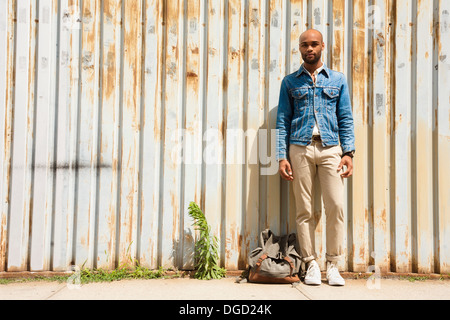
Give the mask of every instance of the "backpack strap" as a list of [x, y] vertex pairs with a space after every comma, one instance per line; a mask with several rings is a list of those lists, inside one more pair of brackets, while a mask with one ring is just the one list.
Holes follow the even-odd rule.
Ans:
[[[294, 264], [292, 260], [289, 256], [285, 256], [283, 259], [287, 262], [289, 263], [290, 269], [290, 276], [292, 276], [295, 269], [295, 268]], [[263, 261], [268, 258], [268, 256], [267, 254], [263, 254], [257, 261], [255, 266], [257, 271], [259, 271], [260, 268]]]
[[258, 270], [259, 270], [260, 266], [261, 268], [262, 261], [268, 258], [268, 255], [264, 253], [262, 256], [261, 254], [261, 256], [256, 263], [256, 265], [255, 265]]
[[292, 276], [295, 268], [294, 265], [293, 261], [292, 260], [289, 256], [285, 256], [284, 259], [284, 260], [288, 262], [290, 266], [290, 276]]

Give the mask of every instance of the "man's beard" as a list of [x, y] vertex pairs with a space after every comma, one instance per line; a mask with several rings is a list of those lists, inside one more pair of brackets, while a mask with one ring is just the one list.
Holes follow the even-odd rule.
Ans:
[[321, 58], [321, 55], [314, 55], [314, 58], [310, 59], [307, 58], [307, 55], [305, 55], [304, 57], [303, 55], [303, 60], [307, 63], [313, 65], [319, 62]]

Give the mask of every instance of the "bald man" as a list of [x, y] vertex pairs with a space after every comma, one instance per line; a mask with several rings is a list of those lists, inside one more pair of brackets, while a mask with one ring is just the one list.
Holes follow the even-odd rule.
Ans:
[[321, 33], [311, 28], [301, 35], [299, 41], [300, 52], [304, 61], [299, 70], [285, 77], [281, 85], [277, 117], [277, 159], [279, 163], [279, 172], [282, 178], [292, 183], [296, 202], [296, 225], [301, 255], [306, 267], [305, 285], [321, 285], [321, 275], [314, 244], [315, 221], [313, 203], [314, 179], [317, 174], [321, 186], [326, 218], [326, 243], [327, 277], [329, 285], [344, 286], [345, 282], [339, 273], [337, 265], [343, 254], [344, 228], [344, 179], [351, 177], [353, 167], [352, 160], [355, 149], [354, 126], [350, 99], [347, 82], [343, 74], [327, 68], [321, 59], [325, 44]]

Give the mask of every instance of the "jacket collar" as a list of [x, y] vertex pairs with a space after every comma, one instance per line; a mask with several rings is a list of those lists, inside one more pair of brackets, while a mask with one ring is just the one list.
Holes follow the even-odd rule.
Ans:
[[[306, 73], [308, 71], [304, 68], [304, 64], [302, 64], [296, 74], [297, 78], [298, 77], [304, 72]], [[328, 78], [330, 75], [329, 70], [325, 64], [324, 63], [321, 73], [324, 72]]]

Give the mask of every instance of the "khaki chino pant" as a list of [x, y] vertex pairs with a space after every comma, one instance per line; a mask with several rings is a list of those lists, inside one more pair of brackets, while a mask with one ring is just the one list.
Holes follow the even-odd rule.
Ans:
[[301, 255], [305, 263], [317, 258], [314, 242], [314, 234], [316, 225], [314, 215], [313, 195], [314, 193], [314, 180], [317, 173], [321, 187], [326, 219], [326, 257], [328, 261], [335, 262], [341, 259], [343, 254], [344, 226], [344, 184], [343, 179], [337, 169], [341, 160], [342, 151], [340, 146], [327, 147], [323, 147], [321, 141], [314, 140], [309, 146], [290, 145], [289, 154], [294, 177], [293, 186], [296, 204], [296, 223]]

